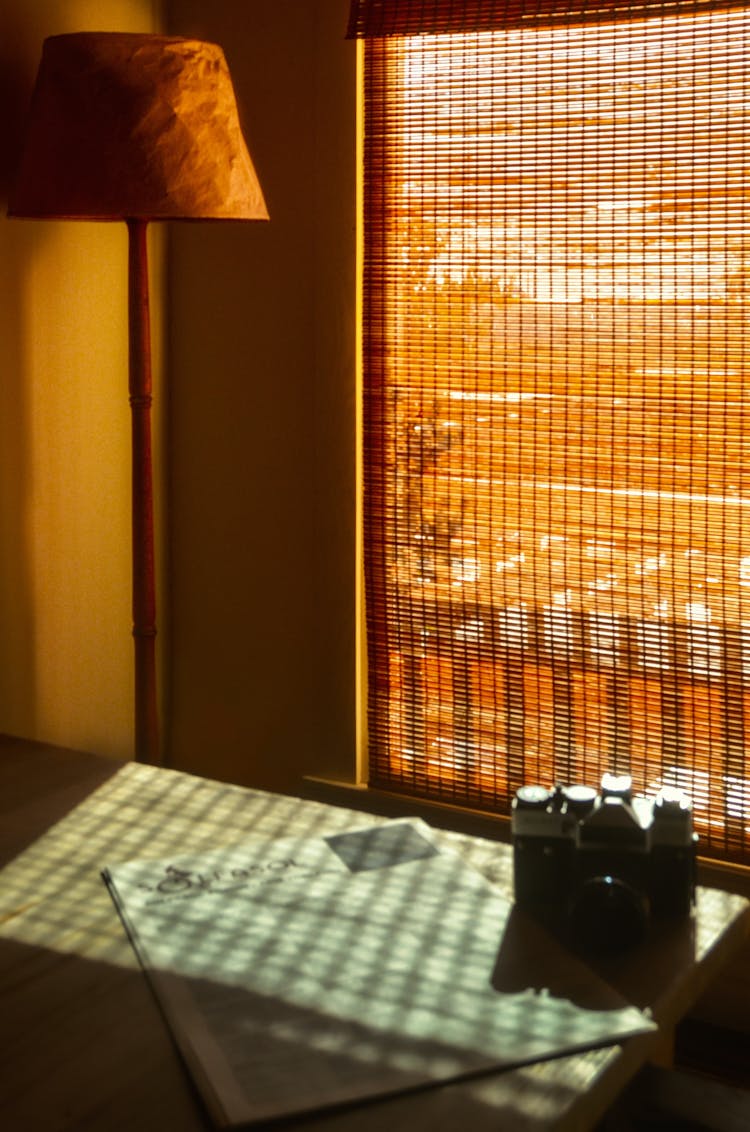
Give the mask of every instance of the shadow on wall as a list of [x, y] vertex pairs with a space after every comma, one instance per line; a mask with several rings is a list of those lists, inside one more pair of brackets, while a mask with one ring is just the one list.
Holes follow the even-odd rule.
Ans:
[[30, 425], [28, 403], [24, 387], [24, 342], [23, 275], [28, 259], [28, 243], [33, 233], [6, 220], [8, 193], [20, 151], [24, 123], [36, 67], [38, 43], [30, 43], [12, 13], [0, 12], [0, 483], [0, 730], [14, 731], [33, 716], [35, 707], [32, 596], [25, 521], [30, 482], [28, 434]]

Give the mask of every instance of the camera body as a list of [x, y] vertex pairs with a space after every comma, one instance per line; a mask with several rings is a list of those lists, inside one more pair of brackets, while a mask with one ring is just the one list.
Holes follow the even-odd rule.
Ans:
[[631, 776], [603, 775], [600, 791], [581, 785], [549, 789], [539, 786], [523, 786], [517, 791], [512, 808], [515, 901], [519, 908], [532, 914], [579, 951], [601, 953], [621, 950], [641, 942], [652, 919], [688, 917], [695, 901], [697, 836], [693, 830], [691, 801], [683, 791], [666, 786], [654, 796], [633, 795]]

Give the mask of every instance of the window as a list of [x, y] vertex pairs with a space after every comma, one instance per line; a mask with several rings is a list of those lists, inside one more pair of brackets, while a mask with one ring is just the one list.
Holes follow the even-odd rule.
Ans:
[[[522, 7], [485, 2], [390, 4], [359, 4], [387, 32], [421, 32], [368, 38], [365, 51], [365, 537], [369, 666], [370, 781], [375, 785], [507, 814], [516, 787], [533, 781], [596, 782], [604, 770], [630, 771], [639, 790], [679, 784], [692, 793], [703, 851], [737, 861], [750, 858], [750, 418], [747, 329], [749, 271], [749, 12], [706, 4], [623, 7], [615, 0], [586, 9], [550, 0], [526, 19]], [[434, 23], [409, 24], [426, 8]]]

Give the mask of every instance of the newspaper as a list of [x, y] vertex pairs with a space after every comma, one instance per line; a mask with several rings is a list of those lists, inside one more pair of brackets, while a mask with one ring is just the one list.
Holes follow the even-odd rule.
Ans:
[[216, 1124], [227, 1127], [405, 1091], [615, 1042], [655, 1028], [646, 1017], [529, 923], [520, 928], [511, 904], [482, 875], [434, 841], [426, 824], [410, 819], [326, 837], [249, 841], [232, 849], [155, 861], [134, 861], [109, 867], [102, 874], [176, 1040]]

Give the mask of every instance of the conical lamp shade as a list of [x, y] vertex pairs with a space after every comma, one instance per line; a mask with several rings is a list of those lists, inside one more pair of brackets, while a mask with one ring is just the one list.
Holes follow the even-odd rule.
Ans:
[[74, 33], [45, 39], [31, 110], [26, 145], [8, 213], [15, 216], [97, 220], [136, 219], [211, 219], [266, 220], [268, 216], [262, 192], [240, 129], [234, 92], [222, 49], [216, 45], [184, 38], [124, 33]]

